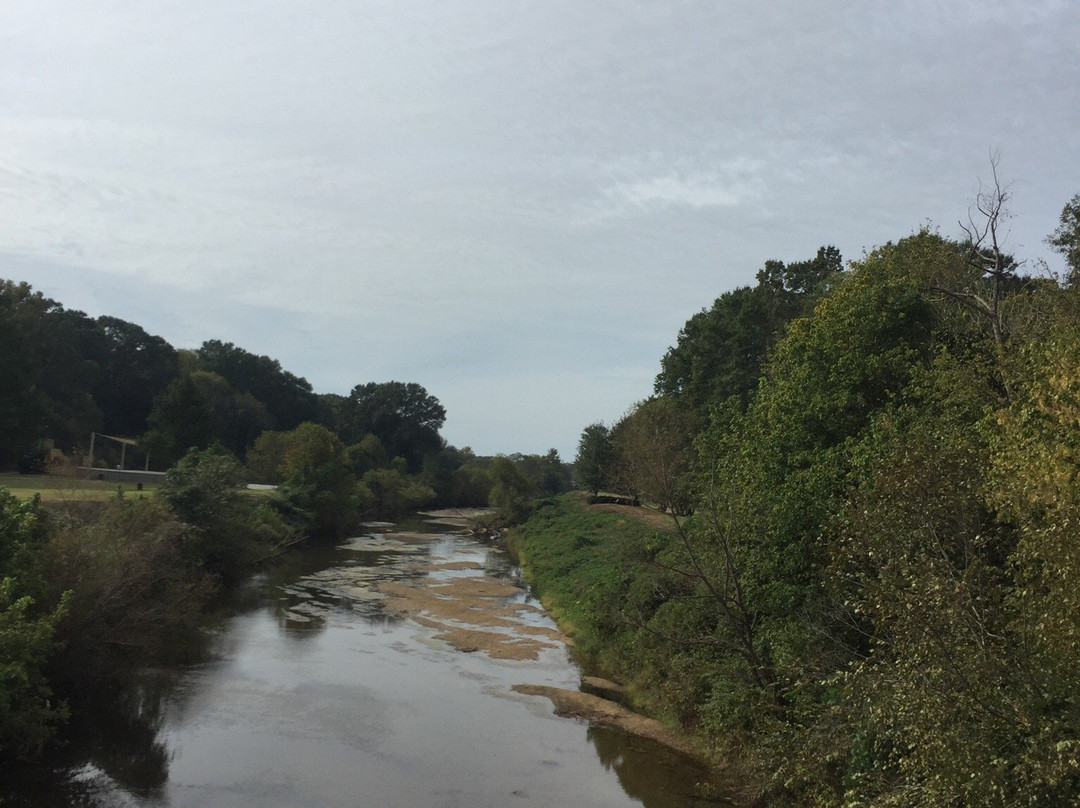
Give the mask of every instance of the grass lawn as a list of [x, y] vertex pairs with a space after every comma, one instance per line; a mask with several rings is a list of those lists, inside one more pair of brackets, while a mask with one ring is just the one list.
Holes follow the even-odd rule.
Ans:
[[139, 492], [137, 483], [126, 483], [92, 480], [50, 475], [23, 475], [12, 473], [0, 474], [0, 488], [5, 488], [19, 498], [28, 499], [38, 493], [43, 501], [105, 501], [115, 496], [118, 489], [124, 490], [125, 495], [140, 496], [151, 496], [159, 486], [147, 483], [143, 483], [143, 490]]

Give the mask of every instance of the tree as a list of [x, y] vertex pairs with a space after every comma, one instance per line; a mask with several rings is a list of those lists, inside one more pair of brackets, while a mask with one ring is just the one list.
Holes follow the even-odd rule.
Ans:
[[347, 447], [347, 455], [351, 470], [359, 478], [372, 469], [387, 467], [391, 459], [388, 455], [380, 440], [374, 435], [368, 434], [360, 442]]
[[358, 523], [360, 509], [370, 504], [371, 496], [369, 491], [358, 483], [350, 468], [345, 446], [335, 434], [323, 426], [307, 422], [286, 434], [287, 442], [279, 472], [283, 479], [281, 490], [287, 501], [305, 521], [305, 530], [315, 536], [331, 540], [341, 538]]
[[1008, 203], [1011, 197], [1011, 185], [1001, 185], [998, 175], [998, 157], [994, 154], [991, 158], [992, 184], [985, 186], [981, 183], [966, 222], [959, 223], [966, 237], [963, 250], [966, 263], [975, 275], [975, 283], [959, 286], [937, 285], [934, 289], [960, 302], [987, 322], [999, 351], [1006, 341], [1007, 331], [1003, 316], [1002, 303], [1007, 293], [1016, 286], [1018, 264], [1012, 257], [1003, 252], [1004, 226], [1009, 217]]
[[1073, 289], [1080, 287], [1080, 194], [1076, 194], [1063, 208], [1058, 225], [1054, 232], [1048, 237], [1047, 241], [1055, 250], [1064, 256], [1069, 269], [1066, 278], [1067, 285]]
[[272, 425], [272, 419], [264, 406], [250, 394], [237, 391], [220, 375], [204, 371], [196, 371], [180, 377], [170, 384], [155, 401], [155, 406], [148, 419], [148, 431], [139, 442], [160, 462], [170, 464], [180, 458], [191, 448], [206, 448], [217, 442], [238, 456], [243, 456], [258, 436]]
[[[766, 362], [757, 393], [744, 411], [733, 400], [715, 410], [708, 430], [699, 438], [701, 498], [692, 524], [679, 532], [680, 556], [664, 562], [694, 584], [698, 607], [676, 625], [691, 653], [710, 653], [710, 702], [702, 709], [703, 717], [718, 735], [745, 739], [760, 770], [778, 789], [824, 789], [830, 777], [823, 749], [814, 745], [833, 724], [829, 707], [838, 654], [833, 627], [837, 606], [828, 597], [822, 575], [833, 550], [821, 536], [850, 486], [854, 447], [884, 409], [895, 404], [933, 355], [936, 315], [918, 272], [941, 256], [956, 260], [954, 246], [931, 234], [921, 233], [898, 244], [880, 248], [855, 265], [806, 316], [792, 320]], [[828, 753], [835, 761], [845, 748], [837, 743]]]
[[451, 484], [452, 500], [456, 506], [471, 507], [483, 507], [489, 504], [491, 490], [494, 482], [488, 472], [488, 464], [481, 459], [475, 458], [469, 460], [453, 472]]
[[526, 477], [520, 473], [512, 460], [504, 456], [496, 456], [487, 470], [492, 482], [492, 486], [489, 496], [489, 505], [498, 510], [500, 518], [511, 524], [521, 521], [529, 513], [532, 485]]
[[96, 325], [81, 312], [67, 311], [59, 304], [34, 291], [28, 284], [2, 281], [0, 285], [0, 335], [4, 340], [0, 358], [0, 425], [0, 456], [0, 463], [11, 465], [43, 438], [52, 438], [60, 448], [67, 450], [87, 439], [90, 431], [100, 429], [101, 414], [90, 393], [97, 369], [90, 355]]
[[428, 454], [424, 461], [422, 473], [418, 476], [421, 483], [433, 489], [436, 496], [435, 503], [442, 508], [460, 504], [455, 500], [454, 489], [454, 475], [463, 465], [476, 458], [468, 447], [461, 449], [451, 446], [447, 446], [437, 452]]
[[113, 317], [97, 317], [91, 356], [99, 369], [90, 391], [102, 414], [102, 428], [105, 433], [123, 436], [137, 436], [144, 432], [156, 398], [179, 374], [179, 363], [176, 350], [161, 337], [151, 335], [138, 325]]
[[268, 430], [261, 433], [255, 440], [246, 457], [246, 463], [252, 482], [273, 485], [280, 484], [284, 478], [281, 470], [283, 466], [285, 454], [289, 445], [289, 432]]
[[266, 356], [256, 355], [231, 343], [224, 343], [218, 340], [208, 340], [199, 348], [197, 355], [202, 368], [222, 376], [238, 391], [249, 394], [262, 403], [272, 417], [272, 427], [281, 430], [293, 429], [302, 422], [315, 420], [318, 415], [318, 401], [308, 380], [284, 370], [278, 361]]
[[601, 421], [586, 426], [581, 435], [575, 460], [575, 472], [578, 482], [581, 486], [595, 495], [607, 484], [611, 476], [615, 459], [615, 453], [612, 444], [610, 431]]
[[561, 459], [558, 452], [555, 448], [551, 448], [540, 460], [539, 469], [533, 484], [541, 495], [550, 496], [569, 491], [572, 485], [570, 469]]
[[693, 510], [689, 476], [694, 462], [693, 442], [697, 432], [697, 420], [692, 411], [680, 406], [673, 397], [656, 397], [640, 403], [611, 429], [611, 438], [617, 458], [616, 465], [620, 489], [658, 507], [662, 511], [671, 511], [676, 514], [686, 514]]
[[44, 617], [34, 617], [29, 613], [34, 602], [30, 596], [16, 596], [16, 581], [11, 578], [0, 578], [0, 752], [30, 756], [39, 753], [58, 723], [67, 716], [65, 705], [55, 704], [43, 670], [55, 646], [54, 636], [56, 624], [63, 616], [63, 607]]
[[0, 488], [0, 753], [31, 755], [39, 751], [56, 726], [66, 715], [66, 708], [54, 702], [44, 668], [55, 647], [55, 628], [67, 609], [65, 601], [50, 613], [34, 608], [34, 598], [27, 589], [37, 589], [33, 567], [38, 552], [47, 539], [41, 507], [37, 499], [22, 501]]
[[658, 395], [676, 397], [704, 418], [712, 407], [731, 397], [737, 397], [745, 405], [756, 388], [762, 365], [770, 348], [779, 337], [786, 323], [809, 310], [842, 271], [841, 255], [836, 248], [822, 246], [814, 259], [785, 265], [783, 261], [769, 260], [757, 275], [757, 286], [737, 288], [718, 297], [710, 309], [695, 314], [681, 329], [675, 346], [669, 349], [661, 361], [661, 369], [653, 387]]
[[45, 435], [49, 406], [49, 400], [40, 386], [40, 361], [34, 346], [35, 340], [34, 332], [30, 330], [33, 315], [22, 302], [32, 293], [28, 284], [19, 284], [0, 280], [0, 345], [4, 346], [0, 353], [0, 468], [11, 467]]
[[445, 421], [446, 413], [442, 405], [419, 384], [392, 381], [384, 383], [369, 383], [355, 386], [343, 406], [343, 421], [341, 433], [346, 443], [357, 443], [369, 434], [375, 435], [385, 448], [390, 457], [404, 456], [411, 473], [420, 472], [426, 455], [441, 450], [443, 443], [439, 431]]
[[194, 529], [186, 541], [189, 554], [193, 561], [226, 580], [235, 581], [254, 564], [270, 557], [296, 537], [267, 501], [251, 499], [240, 491], [244, 483], [244, 469], [233, 455], [210, 449], [190, 449], [168, 473], [158, 494], [179, 518]]
[[416, 511], [421, 508], [431, 504], [437, 495], [432, 488], [408, 476], [402, 468], [392, 466], [381, 468], [371, 469], [363, 475], [362, 482], [371, 493], [370, 506], [372, 514], [385, 518], [396, 518]]

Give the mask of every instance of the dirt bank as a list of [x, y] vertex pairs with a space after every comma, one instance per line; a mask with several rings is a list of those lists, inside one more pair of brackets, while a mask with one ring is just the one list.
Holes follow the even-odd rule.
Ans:
[[688, 756], [701, 760], [700, 756], [693, 745], [683, 736], [676, 733], [657, 720], [642, 716], [615, 702], [587, 693], [540, 685], [520, 684], [511, 688], [516, 692], [526, 695], [543, 696], [551, 701], [557, 716], [581, 718], [593, 723], [617, 728], [628, 733], [653, 740]]

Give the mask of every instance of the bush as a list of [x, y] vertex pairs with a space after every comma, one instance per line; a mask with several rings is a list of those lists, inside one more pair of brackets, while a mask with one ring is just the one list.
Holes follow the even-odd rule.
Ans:
[[121, 678], [139, 664], [185, 656], [200, 643], [201, 609], [214, 588], [212, 580], [189, 559], [186, 543], [192, 529], [181, 521], [159, 500], [117, 497], [92, 512], [61, 512], [54, 517], [50, 538], [37, 559], [37, 568], [48, 581], [48, 599], [54, 599], [66, 592], [68, 608], [56, 631], [60, 645], [49, 663], [50, 681], [68, 692], [78, 693], [88, 687]]
[[51, 690], [44, 674], [44, 666], [55, 646], [54, 633], [56, 624], [64, 612], [64, 603], [48, 614], [36, 617], [30, 613], [34, 602], [29, 596], [16, 597], [14, 578], [5, 578], [0, 583], [0, 753], [12, 753], [23, 756], [36, 754], [50, 737], [57, 723], [67, 717], [66, 705], [53, 703]]
[[168, 473], [159, 494], [177, 516], [191, 528], [185, 532], [183, 543], [189, 560], [228, 581], [237, 580], [253, 565], [273, 555], [280, 548], [296, 540], [294, 532], [269, 502], [250, 497], [242, 491], [243, 467], [230, 455], [208, 450], [193, 449]]

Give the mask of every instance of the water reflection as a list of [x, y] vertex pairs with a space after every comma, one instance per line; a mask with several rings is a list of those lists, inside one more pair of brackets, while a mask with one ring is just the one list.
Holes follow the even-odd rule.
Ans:
[[588, 729], [588, 737], [605, 767], [614, 771], [627, 795], [639, 800], [647, 808], [662, 808], [731, 805], [729, 801], [717, 795], [717, 785], [712, 779], [708, 769], [651, 740], [635, 737], [606, 727], [594, 726]]
[[0, 770], [0, 804], [8, 808], [57, 808], [71, 806], [95, 806], [107, 804], [109, 796], [122, 792], [152, 801], [162, 797], [168, 779], [171, 754], [162, 736], [165, 698], [172, 692], [172, 677], [168, 674], [148, 674], [121, 695], [101, 699], [80, 713], [78, 720], [65, 727], [56, 748], [43, 760], [28, 766], [11, 766]]

